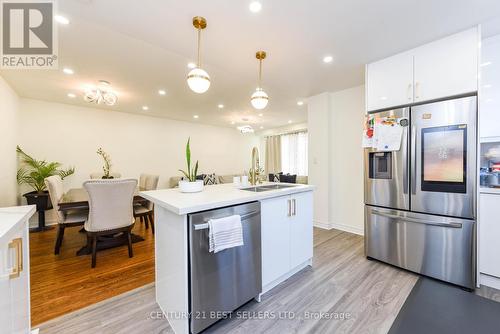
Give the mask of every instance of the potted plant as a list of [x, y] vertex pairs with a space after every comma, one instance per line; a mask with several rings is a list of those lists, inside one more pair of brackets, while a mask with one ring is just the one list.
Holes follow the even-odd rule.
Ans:
[[35, 205], [39, 214], [39, 228], [36, 230], [45, 230], [45, 211], [52, 208], [51, 202], [44, 181], [48, 176], [59, 175], [63, 179], [68, 176], [73, 174], [76, 169], [72, 168], [65, 170], [60, 169], [62, 163], [56, 162], [48, 162], [44, 160], [37, 160], [26, 153], [18, 146], [17, 146], [16, 150], [21, 160], [20, 159], [21, 166], [17, 172], [17, 181], [19, 185], [25, 184], [32, 188], [33, 191], [23, 194], [27, 201], [28, 205]]
[[191, 169], [191, 157], [190, 142], [190, 138], [188, 138], [186, 149], [186, 153], [187, 171], [178, 170], [183, 173], [186, 179], [179, 181], [179, 188], [181, 192], [190, 193], [199, 192], [203, 190], [204, 185], [203, 180], [197, 180], [196, 178], [199, 164], [197, 160], [195, 166]]
[[111, 160], [109, 154], [108, 154], [100, 148], [99, 148], [96, 153], [102, 157], [104, 161], [103, 171], [104, 173], [102, 177], [102, 179], [111, 179], [115, 178], [111, 175], [110, 170], [111, 172]]

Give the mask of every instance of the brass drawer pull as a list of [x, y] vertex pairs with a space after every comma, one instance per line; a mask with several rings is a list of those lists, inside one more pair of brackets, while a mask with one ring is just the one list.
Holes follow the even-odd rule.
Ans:
[[15, 249], [15, 264], [13, 268], [12, 272], [9, 276], [10, 279], [17, 278], [21, 275], [20, 274], [23, 270], [23, 257], [22, 242], [22, 238], [17, 238], [12, 240], [9, 244], [9, 249]]

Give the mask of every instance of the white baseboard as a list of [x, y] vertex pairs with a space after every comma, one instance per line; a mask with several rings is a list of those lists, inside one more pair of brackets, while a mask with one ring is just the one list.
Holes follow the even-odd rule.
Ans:
[[329, 222], [327, 222], [313, 221], [313, 226], [319, 228], [329, 230], [333, 228]]
[[337, 229], [343, 231], [359, 235], [364, 236], [364, 228], [360, 228], [348, 225], [335, 223], [331, 223], [331, 228]]
[[500, 278], [499, 278], [481, 273], [480, 276], [480, 284], [483, 285], [500, 290]]
[[[30, 220], [29, 225], [30, 228], [34, 228], [38, 227], [38, 219], [34, 219], [36, 220]], [[48, 226], [52, 225], [56, 225], [58, 224], [57, 221], [51, 220], [47, 220], [46, 218], [45, 225]]]
[[364, 230], [363, 228], [359, 228], [348, 225], [335, 223], [327, 222], [314, 221], [313, 224], [314, 227], [320, 228], [328, 230], [335, 229], [350, 233], [356, 234], [359, 235], [364, 236]]

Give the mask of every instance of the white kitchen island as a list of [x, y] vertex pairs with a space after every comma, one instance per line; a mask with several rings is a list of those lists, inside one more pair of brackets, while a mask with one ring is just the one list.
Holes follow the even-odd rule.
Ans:
[[232, 184], [219, 184], [221, 185], [206, 186], [201, 193], [182, 193], [176, 188], [141, 192], [141, 195], [155, 204], [155, 272], [156, 300], [176, 333], [189, 333], [189, 288], [189, 215], [214, 209], [222, 208], [245, 203], [260, 202], [261, 232], [262, 284], [261, 293], [264, 293], [312, 263], [313, 249], [313, 201], [312, 192], [315, 187], [308, 185], [296, 185], [286, 188], [256, 192], [239, 189]]

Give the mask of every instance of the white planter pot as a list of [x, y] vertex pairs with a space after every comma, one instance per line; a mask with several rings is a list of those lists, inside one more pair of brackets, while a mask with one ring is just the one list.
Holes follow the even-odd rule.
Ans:
[[201, 192], [203, 189], [204, 185], [203, 180], [196, 180], [195, 182], [185, 181], [187, 180], [183, 180], [179, 181], [179, 188], [181, 192], [186, 193], [190, 193]]

